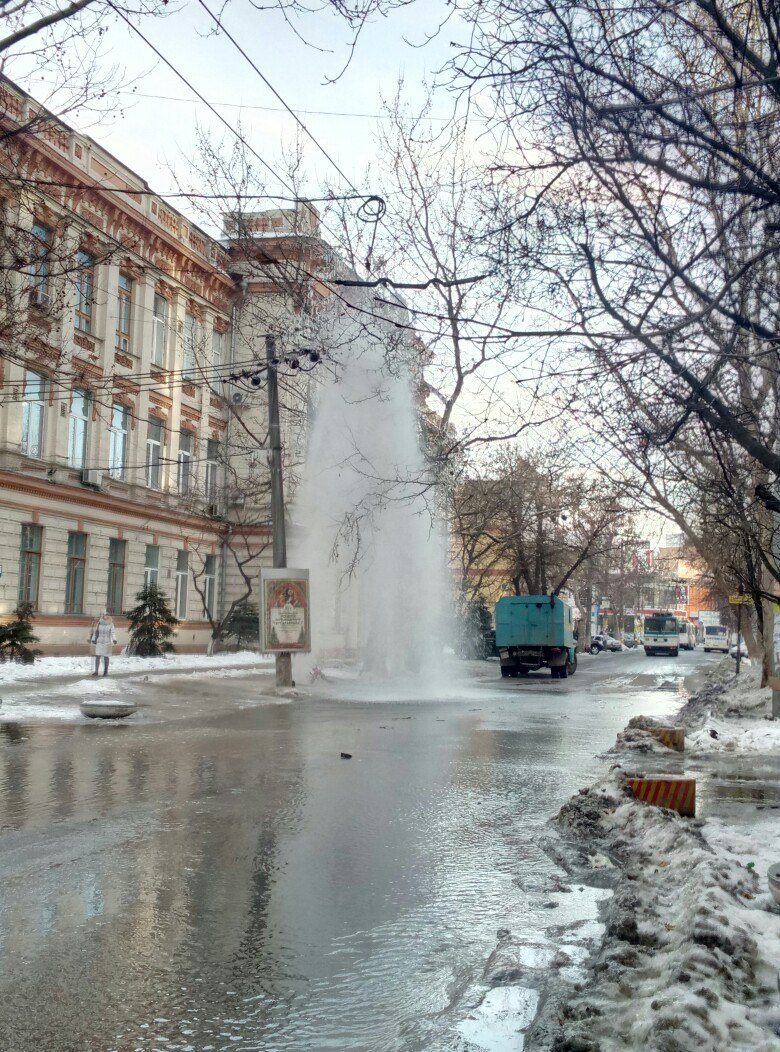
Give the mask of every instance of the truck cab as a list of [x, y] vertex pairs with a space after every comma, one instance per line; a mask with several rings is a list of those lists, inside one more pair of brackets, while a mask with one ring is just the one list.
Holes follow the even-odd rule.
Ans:
[[508, 596], [500, 599], [495, 608], [496, 640], [503, 677], [527, 675], [531, 671], [546, 667], [550, 668], [552, 678], [566, 678], [577, 670], [575, 629], [572, 606], [556, 596], [534, 595], [530, 596]]

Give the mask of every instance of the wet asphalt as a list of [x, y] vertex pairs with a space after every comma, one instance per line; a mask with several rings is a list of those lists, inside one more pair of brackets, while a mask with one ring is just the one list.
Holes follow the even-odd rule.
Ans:
[[[597, 930], [593, 889], [555, 890], [564, 876], [545, 851], [549, 816], [604, 767], [601, 755], [632, 714], [669, 715], [680, 706], [684, 676], [690, 684], [719, 658], [698, 652], [656, 659], [634, 651], [583, 658], [575, 678], [553, 682], [545, 671], [521, 680], [501, 680], [496, 662], [469, 665], [466, 685], [448, 687], [438, 698], [392, 697], [392, 692], [345, 680], [319, 682], [304, 695], [280, 701], [267, 697], [269, 675], [243, 671], [226, 678], [174, 676], [116, 681], [115, 690], [141, 699], [138, 718], [113, 724], [64, 719], [0, 722], [0, 1050], [57, 1052], [366, 1049], [381, 1050], [518, 1048], [520, 1019], [480, 1017], [486, 965], [503, 928], [528, 949], [530, 987], [540, 982], [553, 952], [563, 952], [574, 968]], [[521, 1001], [532, 1014], [534, 997]], [[78, 680], [67, 688], [78, 698]]]

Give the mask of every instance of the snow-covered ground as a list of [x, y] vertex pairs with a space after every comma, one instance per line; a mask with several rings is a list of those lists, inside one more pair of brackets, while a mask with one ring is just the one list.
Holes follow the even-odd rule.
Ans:
[[[273, 667], [273, 660], [249, 651], [209, 656], [202, 654], [173, 654], [159, 658], [145, 658], [122, 656], [112, 657], [110, 664], [111, 675], [133, 674], [155, 672], [177, 672], [196, 671], [211, 672], [216, 670], [252, 667]], [[70, 657], [55, 657], [48, 656], [37, 659], [31, 666], [11, 662], [0, 665], [0, 687], [7, 685], [29, 683], [73, 676], [87, 676], [94, 670], [94, 658], [90, 656]]]
[[[780, 1049], [780, 1003], [777, 996], [780, 961], [780, 908], [769, 893], [766, 874], [770, 864], [780, 861], [780, 721], [770, 721], [771, 691], [758, 688], [758, 669], [746, 668], [737, 680], [732, 663], [724, 662], [713, 671], [703, 689], [688, 701], [675, 722], [686, 724], [686, 755], [667, 753], [643, 731], [640, 720], [619, 737], [611, 772], [565, 805], [554, 823], [567, 846], [572, 873], [585, 882], [597, 860], [608, 859], [597, 867], [615, 889], [604, 910], [605, 934], [600, 948], [587, 965], [587, 980], [560, 990], [543, 1006], [528, 1035], [527, 1047], [572, 1052], [622, 1052], [639, 1048], [667, 1052], [717, 1052], [741, 1049], [768, 1052]], [[693, 768], [706, 801], [702, 817], [691, 819], [636, 801], [624, 784], [626, 772], [679, 772], [686, 763]], [[721, 802], [707, 792], [708, 780], [722, 777], [724, 759], [728, 758], [730, 778], [749, 782], [756, 775], [755, 756], [761, 752], [761, 791]]]
[[[140, 707], [135, 719], [157, 719], [198, 712], [194, 689], [187, 691], [185, 684], [193, 680], [236, 679], [255, 673], [269, 674], [274, 668], [274, 661], [251, 651], [211, 656], [172, 654], [164, 658], [115, 657], [111, 659], [109, 676], [93, 677], [94, 657], [42, 657], [32, 665], [0, 664], [0, 722], [84, 722], [79, 706], [82, 701], [133, 701]], [[239, 706], [256, 698], [256, 693], [233, 689], [224, 692], [225, 702]], [[174, 691], [171, 687], [177, 682], [182, 689]]]

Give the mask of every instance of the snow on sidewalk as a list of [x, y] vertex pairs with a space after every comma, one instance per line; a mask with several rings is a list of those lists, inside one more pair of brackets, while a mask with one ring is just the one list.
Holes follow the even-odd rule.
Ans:
[[[612, 878], [614, 893], [604, 909], [605, 933], [601, 947], [588, 964], [586, 981], [550, 997], [528, 1033], [528, 1047], [559, 1052], [622, 1052], [639, 1048], [657, 1052], [720, 1052], [724, 1049], [775, 1052], [780, 1046], [780, 1003], [778, 997], [778, 968], [780, 964], [780, 909], [768, 890], [766, 871], [771, 863], [780, 861], [780, 811], [747, 800], [735, 802], [703, 819], [684, 819], [673, 812], [636, 802], [623, 781], [628, 769], [663, 770], [655, 741], [643, 756], [641, 720], [628, 733], [619, 736], [618, 749], [624, 751], [608, 775], [564, 805], [554, 823], [566, 843], [571, 873], [586, 883], [598, 859], [608, 858], [615, 870], [598, 868]], [[683, 708], [676, 721], [687, 724], [686, 753], [704, 783], [728, 753], [735, 771], [753, 774], [757, 752], [773, 779], [780, 770], [780, 721], [767, 721], [771, 693], [759, 687], [757, 670], [746, 670], [737, 680], [732, 664], [723, 663]], [[668, 753], [670, 770], [681, 761], [679, 754]]]
[[[143, 658], [120, 655], [111, 659], [110, 667], [112, 675], [157, 672], [192, 672], [217, 673], [224, 669], [273, 668], [273, 660], [252, 651], [241, 651], [210, 656], [203, 654], [173, 654], [159, 658]], [[12, 663], [0, 664], [0, 687], [33, 683], [53, 679], [89, 675], [94, 669], [94, 658], [88, 655], [77, 657], [46, 656], [39, 658], [31, 665]]]

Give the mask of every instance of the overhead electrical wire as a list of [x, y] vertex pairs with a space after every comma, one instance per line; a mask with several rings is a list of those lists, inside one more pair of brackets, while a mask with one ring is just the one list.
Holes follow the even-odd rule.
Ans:
[[[307, 207], [306, 199], [297, 194], [294, 187], [270, 165], [267, 161], [249, 142], [214, 106], [192, 83], [155, 45], [112, 0], [107, 0], [108, 5], [166, 66], [178, 78], [188, 87], [209, 110], [248, 151], [260, 162], [262, 166], [292, 194], [302, 207]], [[380, 204], [384, 210], [384, 201], [374, 195], [364, 194], [364, 205], [374, 203], [375, 208]], [[376, 219], [371, 216], [363, 217], [365, 222], [378, 222], [381, 215]], [[309, 211], [319, 223], [319, 215], [309, 206]]]
[[204, 0], [198, 0], [199, 4], [216, 25], [219, 30], [229, 41], [250, 66], [283, 107], [293, 118], [304, 133], [330, 163], [353, 192], [360, 193], [338, 163], [319, 141], [286, 101], [249, 55], [239, 43], [217, 15], [211, 10]]
[[[286, 104], [279, 107], [256, 104], [249, 104], [219, 101], [211, 103], [218, 107], [246, 110], [255, 110], [267, 112], [290, 112], [294, 115], [315, 116], [325, 116], [382, 120], [390, 120], [395, 119], [393, 114], [368, 113], [349, 111], [338, 111], [316, 110], [295, 108], [291, 110]], [[170, 96], [123, 89], [116, 93], [130, 97], [194, 104], [198, 104], [199, 100], [190, 98]], [[443, 117], [428, 115], [423, 119], [429, 121], [447, 123], [451, 121], [453, 117]]]
[[360, 200], [365, 202], [373, 196], [357, 191], [351, 194], [331, 194], [320, 197], [307, 197], [303, 199], [299, 196], [292, 197], [280, 194], [222, 193], [187, 191], [158, 191], [150, 188], [114, 187], [99, 183], [90, 183], [32, 178], [19, 178], [7, 177], [8, 184], [13, 185], [17, 182], [25, 186], [37, 186], [78, 190], [78, 191], [95, 190], [111, 194], [119, 194], [168, 198], [204, 199], [209, 200], [227, 200], [233, 197], [242, 200], [265, 200], [284, 201], [292, 203], [332, 203], [338, 201]]

